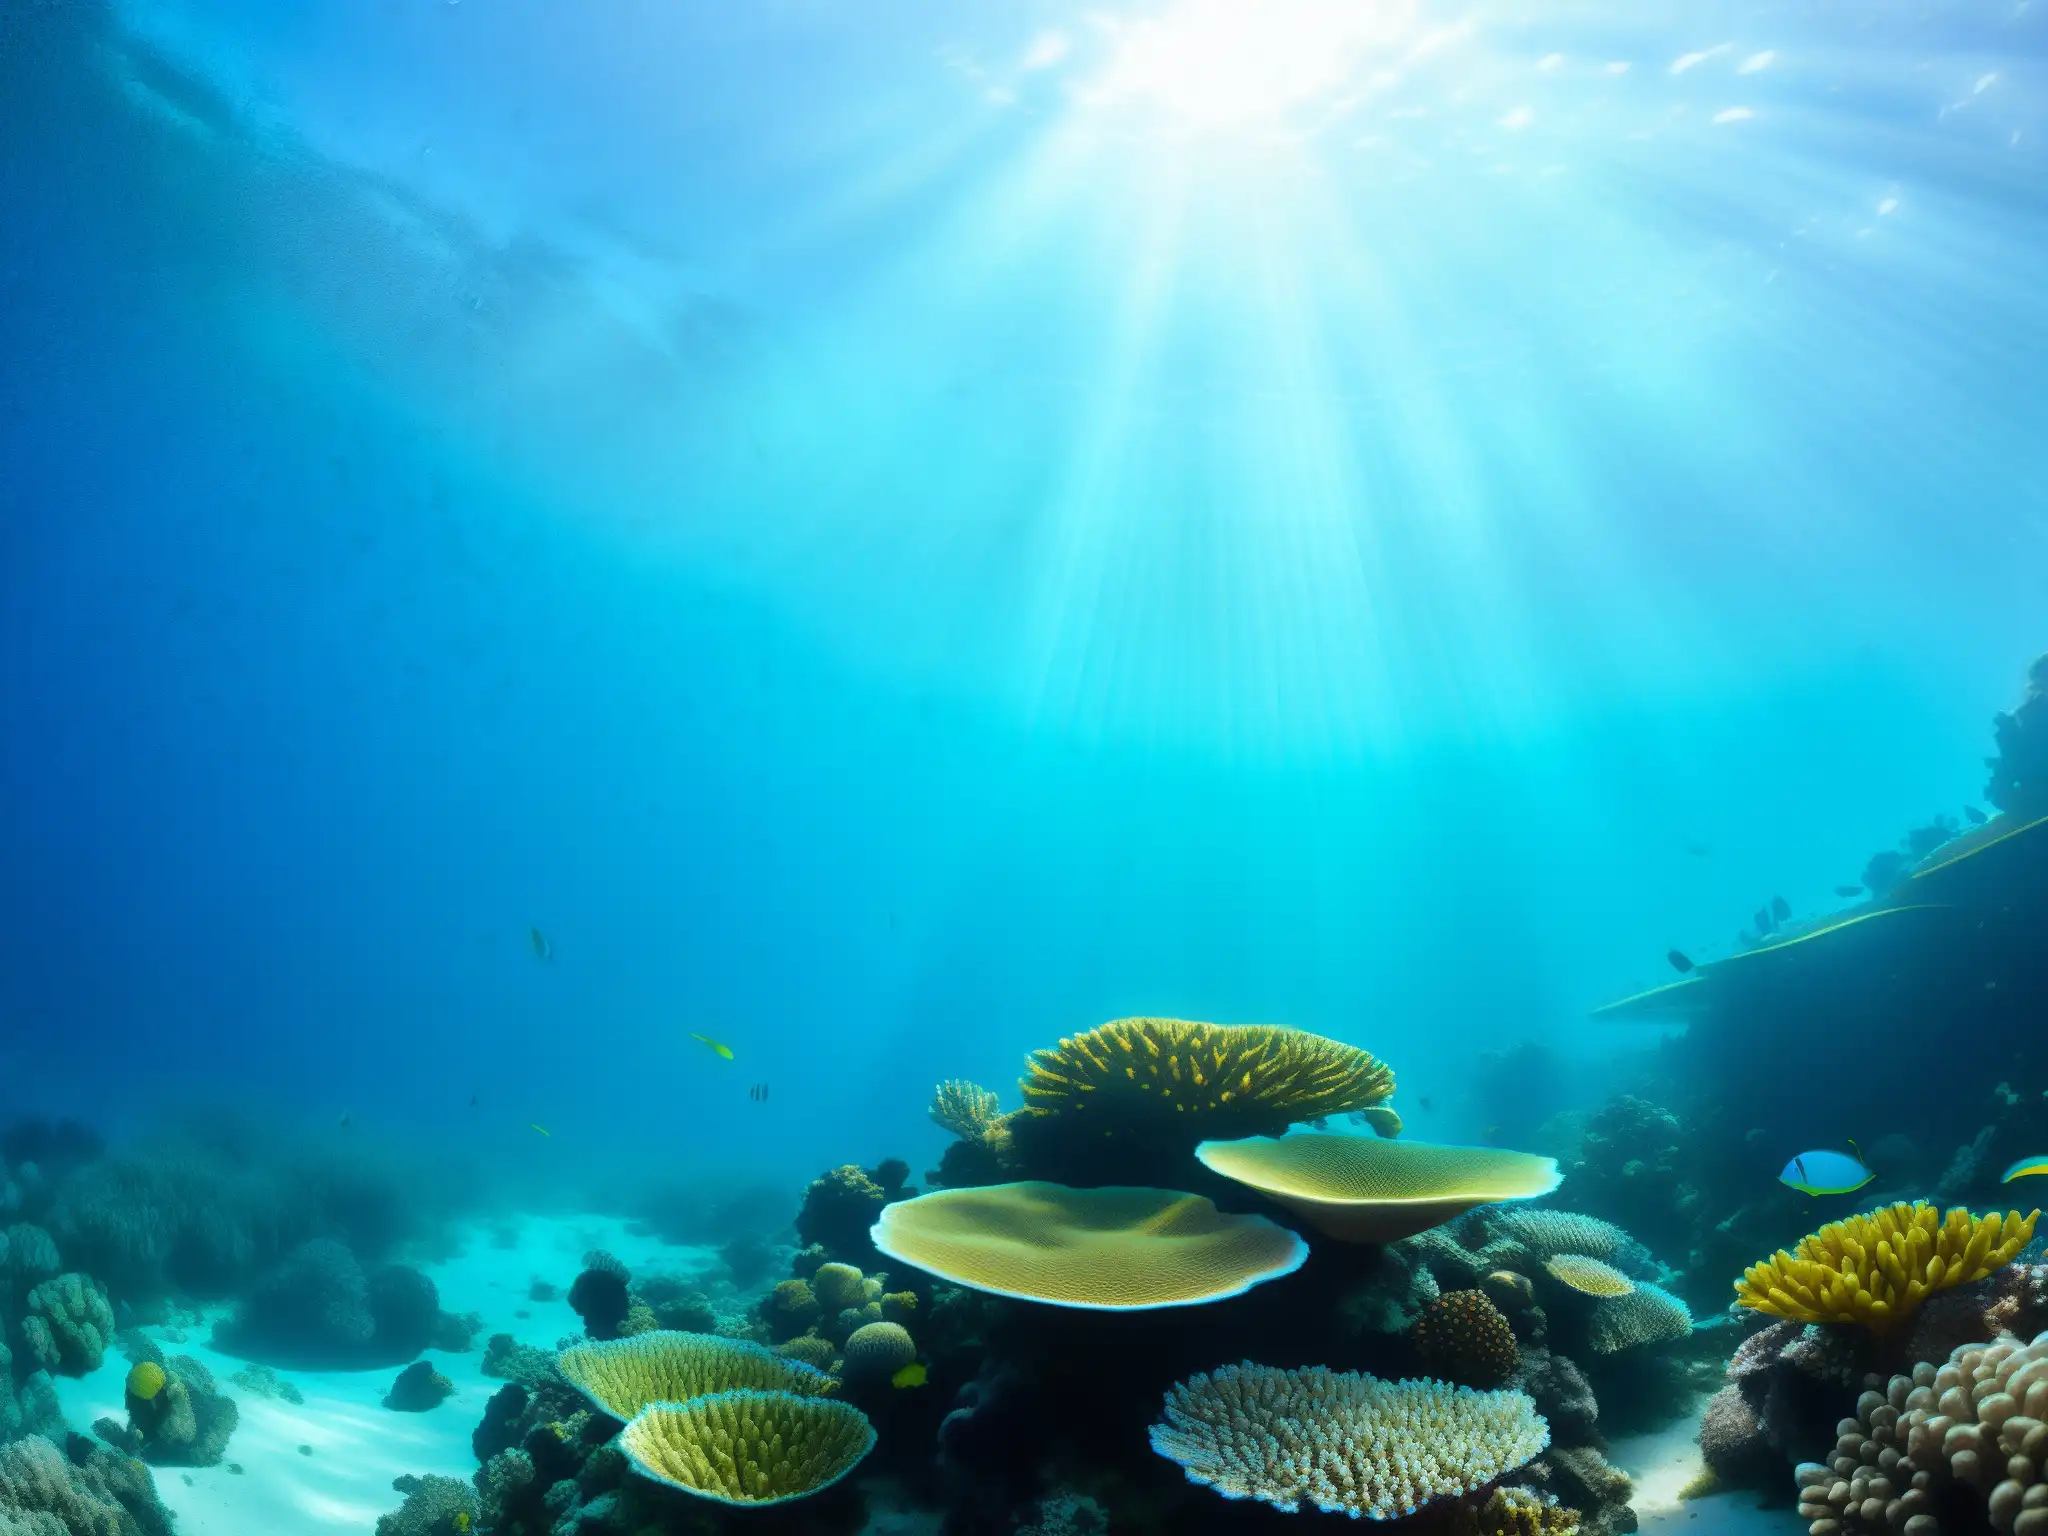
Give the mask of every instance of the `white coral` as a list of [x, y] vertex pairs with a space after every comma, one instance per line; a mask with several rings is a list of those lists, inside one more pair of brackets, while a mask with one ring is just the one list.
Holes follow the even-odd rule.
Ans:
[[1153, 1450], [1182, 1466], [1189, 1480], [1212, 1487], [1228, 1499], [1255, 1498], [1292, 1513], [1305, 1501], [1324, 1511], [1383, 1520], [1404, 1516], [1437, 1499], [1469, 1493], [1538, 1455], [1549, 1443], [1548, 1427], [1529, 1397], [1516, 1391], [1483, 1392], [1427, 1380], [1387, 1382], [1359, 1372], [1335, 1373], [1322, 1366], [1289, 1371], [1245, 1363], [1197, 1375], [1168, 1391], [1163, 1422], [1150, 1428]]

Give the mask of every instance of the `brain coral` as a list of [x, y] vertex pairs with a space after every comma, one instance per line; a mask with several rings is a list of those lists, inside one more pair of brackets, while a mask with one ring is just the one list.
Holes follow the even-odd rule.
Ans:
[[875, 1432], [864, 1415], [844, 1402], [781, 1392], [740, 1389], [697, 1398], [687, 1403], [656, 1402], [634, 1417], [618, 1440], [633, 1469], [642, 1476], [699, 1497], [728, 1505], [767, 1506], [807, 1497], [837, 1482], [864, 1458], [875, 1443]]
[[616, 1341], [581, 1344], [564, 1351], [556, 1363], [561, 1375], [600, 1411], [620, 1419], [630, 1419], [651, 1403], [674, 1403], [739, 1388], [756, 1388], [806, 1396], [832, 1392], [832, 1380], [810, 1365], [749, 1341], [675, 1331], [655, 1331]]
[[1552, 1277], [1568, 1288], [1590, 1296], [1605, 1298], [1625, 1296], [1635, 1289], [1635, 1283], [1618, 1269], [1597, 1259], [1581, 1254], [1568, 1253], [1552, 1256], [1544, 1261], [1544, 1268]]
[[1465, 1290], [1445, 1293], [1423, 1306], [1412, 1331], [1417, 1351], [1431, 1373], [1472, 1387], [1497, 1388], [1512, 1380], [1520, 1369], [1520, 1355], [1515, 1336], [1506, 1319], [1482, 1291]]
[[1690, 1333], [1692, 1324], [1689, 1312], [1682, 1299], [1652, 1284], [1638, 1284], [1629, 1293], [1601, 1300], [1594, 1309], [1587, 1328], [1594, 1351], [1605, 1354], [1646, 1344], [1684, 1338]]
[[1796, 1472], [1801, 1514], [1809, 1520], [1811, 1536], [1841, 1536], [1841, 1532], [1899, 1532], [1906, 1536], [1939, 1536], [1938, 1510], [1982, 1502], [1982, 1515], [2004, 1536], [2048, 1536], [2048, 1332], [2023, 1345], [2010, 1336], [1957, 1349], [1944, 1364], [1923, 1363], [1891, 1379], [1883, 1392], [1866, 1391], [1858, 1401], [1854, 1419], [1843, 1419], [1833, 1456], [1827, 1464], [1803, 1464]]
[[915, 1361], [917, 1354], [916, 1345], [908, 1331], [899, 1325], [891, 1322], [871, 1322], [855, 1330], [847, 1339], [844, 1350], [844, 1371], [848, 1378], [886, 1376]]
[[822, 1371], [829, 1370], [838, 1354], [831, 1341], [812, 1335], [803, 1335], [787, 1341], [777, 1347], [777, 1353], [802, 1362]]
[[941, 1191], [888, 1206], [873, 1229], [873, 1244], [889, 1257], [976, 1290], [1057, 1305], [1103, 1310], [1133, 1310], [1204, 1303], [1233, 1296], [1297, 1269], [1308, 1254], [1302, 1239], [1259, 1216], [1223, 1214], [1206, 1198], [1178, 1191], [1124, 1187], [1077, 1190], [1046, 1182], [1020, 1183]]
[[1436, 1227], [1483, 1203], [1532, 1198], [1556, 1189], [1560, 1175], [1554, 1159], [1501, 1149], [1431, 1144], [1329, 1133], [1200, 1142], [1195, 1155], [1209, 1170], [1252, 1188], [1300, 1214], [1320, 1231], [1344, 1241], [1387, 1243]]
[[1152, 1448], [1182, 1466], [1191, 1481], [1213, 1487], [1227, 1499], [1256, 1498], [1292, 1514], [1305, 1501], [1324, 1511], [1380, 1519], [1400, 1518], [1435, 1500], [1470, 1493], [1541, 1453], [1549, 1443], [1548, 1428], [1528, 1397], [1518, 1392], [1481, 1392], [1431, 1381], [1386, 1382], [1358, 1372], [1336, 1374], [1323, 1367], [1286, 1371], [1246, 1363], [1195, 1376], [1168, 1391], [1163, 1422], [1151, 1426]]
[[865, 1279], [860, 1269], [844, 1263], [826, 1263], [817, 1270], [810, 1281], [810, 1287], [826, 1316], [835, 1316], [846, 1308], [858, 1309], [867, 1303]]
[[1931, 1293], [1980, 1279], [2010, 1262], [2031, 1239], [2039, 1214], [1974, 1217], [1963, 1207], [1941, 1215], [1927, 1202], [1893, 1206], [1826, 1225], [1800, 1242], [1795, 1255], [1780, 1251], [1770, 1259], [1751, 1266], [1735, 1289], [1743, 1307], [1802, 1322], [1855, 1322], [1875, 1332], [1885, 1332], [1908, 1318]]
[[1393, 1072], [1369, 1052], [1296, 1029], [1269, 1025], [1232, 1026], [1144, 1017], [1117, 1020], [1032, 1054], [1021, 1086], [1028, 1105], [1016, 1128], [1020, 1135], [1034, 1119], [1081, 1116], [1095, 1134], [1112, 1136], [1164, 1126], [1191, 1139], [1276, 1133], [1292, 1123], [1366, 1108], [1392, 1096]]

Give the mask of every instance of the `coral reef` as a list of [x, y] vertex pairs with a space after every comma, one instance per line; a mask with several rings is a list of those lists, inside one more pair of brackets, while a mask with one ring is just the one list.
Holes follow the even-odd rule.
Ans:
[[1521, 1487], [1496, 1487], [1482, 1506], [1460, 1501], [1452, 1521], [1453, 1536], [1570, 1536], [1577, 1531], [1580, 1519], [1579, 1512]]
[[2048, 654], [2037, 658], [2029, 667], [2024, 697], [2014, 709], [1994, 716], [1994, 740], [1998, 755], [1986, 763], [1990, 771], [1984, 796], [1992, 805], [2017, 818], [2048, 814]]
[[869, 1229], [890, 1199], [888, 1191], [859, 1167], [851, 1164], [832, 1169], [813, 1181], [807, 1189], [794, 1225], [800, 1241], [806, 1246], [816, 1245], [835, 1257], [858, 1261], [864, 1268], [874, 1254], [869, 1242]]
[[1556, 1189], [1559, 1173], [1553, 1159], [1499, 1149], [1438, 1145], [1336, 1134], [1307, 1134], [1280, 1138], [1256, 1137], [1231, 1141], [1203, 1141], [1194, 1152], [1208, 1170], [1263, 1194], [1296, 1213], [1322, 1233], [1345, 1241], [1386, 1243], [1438, 1226], [1480, 1205], [1535, 1198]]
[[1982, 1514], [1995, 1529], [2010, 1536], [2039, 1536], [2048, 1531], [2048, 1370], [2048, 1333], [2024, 1345], [2012, 1337], [1959, 1349], [1943, 1364], [1924, 1362], [1857, 1400], [1854, 1417], [1843, 1420], [1831, 1460], [1801, 1465], [1794, 1473], [1812, 1536], [1839, 1536], [1842, 1531], [1937, 1536], [1947, 1502], [1982, 1500]]
[[1829, 1224], [1799, 1243], [1796, 1257], [1781, 1250], [1770, 1259], [1751, 1266], [1735, 1289], [1741, 1306], [1780, 1317], [1809, 1322], [1854, 1322], [1879, 1333], [1899, 1326], [1935, 1291], [1975, 1281], [2010, 1262], [2032, 1237], [2039, 1212], [1977, 1218], [1961, 1207], [1940, 1215], [1926, 1202], [1901, 1204]]
[[35, 1366], [55, 1374], [82, 1376], [98, 1369], [115, 1332], [115, 1319], [103, 1288], [89, 1276], [68, 1272], [40, 1284], [27, 1294], [27, 1315], [20, 1324], [23, 1345]]
[[304, 1403], [303, 1395], [293, 1383], [279, 1376], [271, 1367], [253, 1363], [229, 1377], [230, 1383], [253, 1395], [275, 1399], [296, 1405]]
[[637, 1474], [681, 1491], [719, 1503], [760, 1507], [806, 1498], [838, 1482], [873, 1449], [876, 1433], [866, 1417], [851, 1405], [814, 1396], [742, 1389], [698, 1397], [684, 1403], [660, 1402], [645, 1408], [624, 1429], [618, 1443]]
[[417, 1361], [401, 1372], [384, 1398], [383, 1405], [386, 1409], [403, 1412], [426, 1412], [436, 1407], [455, 1392], [454, 1384], [425, 1361]]
[[619, 1339], [633, 1303], [629, 1289], [630, 1275], [626, 1267], [612, 1255], [598, 1250], [584, 1254], [582, 1269], [570, 1287], [567, 1299], [570, 1306], [582, 1320], [588, 1337], [599, 1341]]
[[1206, 1198], [1167, 1190], [1118, 1187], [1082, 1190], [1046, 1183], [1028, 1182], [981, 1188], [941, 1191], [888, 1206], [874, 1228], [875, 1245], [887, 1256], [958, 1284], [991, 1293], [1077, 1308], [1131, 1310], [1205, 1303], [1240, 1294], [1261, 1283], [1294, 1272], [1308, 1255], [1302, 1239], [1259, 1216], [1224, 1215]]
[[1693, 1322], [1683, 1300], [1655, 1285], [1642, 1284], [1621, 1295], [1602, 1298], [1593, 1309], [1588, 1329], [1590, 1344], [1597, 1353], [1607, 1354], [1689, 1336]]
[[299, 1246], [277, 1267], [265, 1275], [234, 1315], [215, 1327], [221, 1347], [250, 1358], [283, 1365], [315, 1368], [402, 1363], [431, 1344], [441, 1316], [435, 1287], [423, 1273], [401, 1266], [387, 1266], [367, 1277], [348, 1248], [330, 1239], [314, 1239]]
[[[1305, 1502], [1325, 1511], [1387, 1519], [1410, 1515], [1430, 1502], [1470, 1493], [1541, 1453], [1549, 1443], [1548, 1429], [1528, 1397], [1518, 1392], [1483, 1392], [1426, 1381], [1385, 1382], [1361, 1373], [1334, 1373], [1321, 1367], [1289, 1372], [1243, 1363], [1195, 1376], [1168, 1391], [1163, 1421], [1150, 1430], [1153, 1450], [1182, 1466], [1190, 1481], [1213, 1487], [1226, 1498], [1255, 1498], [1291, 1514]], [[1409, 1447], [1427, 1447], [1426, 1454], [1410, 1455]]]
[[578, 1345], [564, 1351], [555, 1364], [562, 1377], [595, 1408], [618, 1419], [630, 1419], [651, 1403], [676, 1402], [741, 1388], [754, 1388], [802, 1396], [824, 1395], [834, 1389], [831, 1379], [805, 1363], [751, 1342], [700, 1334], [659, 1331], [624, 1340]]
[[378, 1517], [375, 1536], [460, 1536], [474, 1529], [480, 1509], [472, 1487], [452, 1478], [430, 1475], [421, 1477], [405, 1476], [394, 1480], [394, 1489], [405, 1497], [399, 1510]]
[[1452, 1382], [1482, 1389], [1498, 1388], [1516, 1379], [1522, 1363], [1515, 1334], [1504, 1316], [1481, 1290], [1450, 1291], [1424, 1306], [1412, 1330], [1416, 1349], [1430, 1373]]
[[1655, 1250], [1683, 1255], [1692, 1248], [1705, 1203], [1701, 1192], [1687, 1176], [1686, 1129], [1678, 1116], [1638, 1096], [1626, 1094], [1613, 1097], [1586, 1120], [1577, 1145], [1565, 1160], [1565, 1180], [1558, 1198], [1571, 1208], [1604, 1218], [1637, 1235]]
[[537, 1347], [520, 1343], [510, 1334], [499, 1333], [491, 1336], [487, 1342], [484, 1357], [479, 1368], [484, 1376], [513, 1382], [530, 1387], [554, 1373], [554, 1358], [550, 1353]]
[[74, 1440], [71, 1454], [45, 1436], [33, 1435], [0, 1447], [0, 1513], [1, 1529], [29, 1536], [170, 1536], [173, 1519], [157, 1498], [147, 1467], [140, 1462], [109, 1449]]
[[1228, 1026], [1161, 1018], [1119, 1019], [1032, 1054], [1021, 1086], [1026, 1107], [1007, 1122], [1017, 1163], [1036, 1174], [1068, 1175], [1077, 1160], [1097, 1164], [1122, 1155], [1127, 1142], [1133, 1168], [1171, 1162], [1161, 1154], [1183, 1153], [1197, 1141], [1278, 1134], [1291, 1124], [1379, 1106], [1394, 1090], [1393, 1071], [1365, 1050], [1292, 1028], [1265, 1025]]
[[240, 1418], [237, 1404], [218, 1388], [210, 1372], [195, 1358], [180, 1356], [168, 1360], [148, 1359], [137, 1362], [128, 1374], [124, 1396], [128, 1419], [125, 1427], [112, 1420], [101, 1420], [94, 1427], [104, 1441], [154, 1466], [207, 1467], [219, 1465]]

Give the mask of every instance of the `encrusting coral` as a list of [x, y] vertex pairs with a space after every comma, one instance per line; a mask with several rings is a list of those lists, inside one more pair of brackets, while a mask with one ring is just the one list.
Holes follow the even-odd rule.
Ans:
[[1482, 1291], [1452, 1291], [1425, 1305], [1412, 1331], [1416, 1349], [1430, 1373], [1457, 1383], [1480, 1388], [1496, 1388], [1513, 1381], [1522, 1364], [1515, 1334], [1505, 1318]]
[[1099, 1310], [1135, 1310], [1216, 1302], [1297, 1270], [1309, 1252], [1303, 1239], [1260, 1216], [1225, 1214], [1206, 1198], [1178, 1191], [1123, 1187], [1078, 1190], [1039, 1181], [942, 1191], [887, 1206], [873, 1230], [874, 1245], [889, 1257], [974, 1290], [1056, 1305]]
[[808, 1397], [832, 1392], [833, 1380], [808, 1364], [750, 1341], [671, 1331], [656, 1331], [617, 1341], [585, 1343], [564, 1351], [555, 1364], [561, 1376], [598, 1410], [619, 1419], [630, 1419], [651, 1403], [676, 1402], [739, 1388], [757, 1388]]
[[1802, 1322], [1855, 1323], [1881, 1334], [1906, 1320], [1931, 1293], [1980, 1279], [2010, 1262], [2031, 1239], [2039, 1213], [1976, 1217], [1959, 1206], [1940, 1216], [1926, 1201], [1893, 1206], [1826, 1225], [1800, 1242], [1795, 1255], [1780, 1250], [1771, 1259], [1752, 1265], [1735, 1288], [1742, 1307]]
[[1329, 1133], [1200, 1142], [1195, 1156], [1211, 1171], [1261, 1193], [1302, 1216], [1319, 1231], [1344, 1241], [1387, 1243], [1441, 1225], [1480, 1205], [1533, 1198], [1554, 1191], [1560, 1179], [1557, 1164], [1551, 1158], [1494, 1148], [1441, 1145]]
[[1322, 1366], [1290, 1371], [1244, 1363], [1197, 1375], [1168, 1390], [1162, 1422], [1152, 1425], [1149, 1438], [1155, 1452], [1182, 1466], [1190, 1481], [1212, 1487], [1228, 1499], [1255, 1498], [1292, 1514], [1305, 1502], [1326, 1511], [1388, 1520], [1411, 1514], [1433, 1501], [1469, 1494], [1541, 1453], [1549, 1443], [1548, 1428], [1528, 1397], [1516, 1391], [1482, 1392], [1431, 1381], [1384, 1381], [1357, 1372], [1335, 1373]]
[[1841, 1536], [1841, 1532], [1938, 1536], [1945, 1506], [1959, 1499], [1982, 1500], [1984, 1517], [2003, 1536], [2048, 1536], [2048, 1374], [2048, 1332], [2025, 1344], [2011, 1337], [1958, 1349], [1945, 1364], [1922, 1363], [1857, 1400], [1854, 1418], [1844, 1419], [1829, 1462], [1804, 1464], [1795, 1470], [1802, 1515], [1810, 1521], [1810, 1536]]
[[1113, 1138], [1165, 1124], [1192, 1140], [1278, 1133], [1292, 1123], [1366, 1109], [1392, 1096], [1393, 1071], [1368, 1051], [1296, 1029], [1270, 1025], [1225, 1025], [1140, 1016], [1116, 1020], [1033, 1053], [1021, 1085], [1027, 1106], [1012, 1126], [1019, 1138], [1039, 1120], [1075, 1117], [1085, 1120], [1095, 1134]]
[[848, 1474], [874, 1447], [875, 1431], [865, 1416], [847, 1403], [783, 1392], [742, 1389], [699, 1397], [685, 1403], [663, 1402], [650, 1405], [628, 1424], [618, 1442], [634, 1471], [649, 1479], [716, 1503], [759, 1507], [784, 1503], [820, 1492]]

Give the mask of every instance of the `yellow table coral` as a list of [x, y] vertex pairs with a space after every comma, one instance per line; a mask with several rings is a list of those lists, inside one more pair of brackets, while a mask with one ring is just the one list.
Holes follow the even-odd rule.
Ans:
[[674, 1403], [652, 1403], [636, 1414], [617, 1442], [636, 1473], [680, 1491], [721, 1504], [762, 1507], [808, 1497], [838, 1482], [868, 1454], [877, 1439], [872, 1425], [858, 1409], [835, 1400], [776, 1391], [739, 1389]]
[[562, 1377], [600, 1411], [620, 1419], [631, 1419], [650, 1403], [679, 1402], [739, 1388], [752, 1388], [816, 1397], [834, 1391], [834, 1381], [812, 1366], [748, 1341], [685, 1332], [657, 1331], [609, 1342], [579, 1344], [563, 1352], [556, 1363]]
[[1782, 1251], [1751, 1267], [1735, 1286], [1741, 1306], [1792, 1320], [1814, 1323], [1857, 1323], [1875, 1332], [1886, 1332], [1910, 1316], [1931, 1293], [1980, 1279], [2009, 1263], [2032, 1238], [2039, 1211], [1977, 1217], [1959, 1206], [1942, 1215], [1926, 1201], [1893, 1206], [1826, 1225], [1800, 1242], [1795, 1255]]

